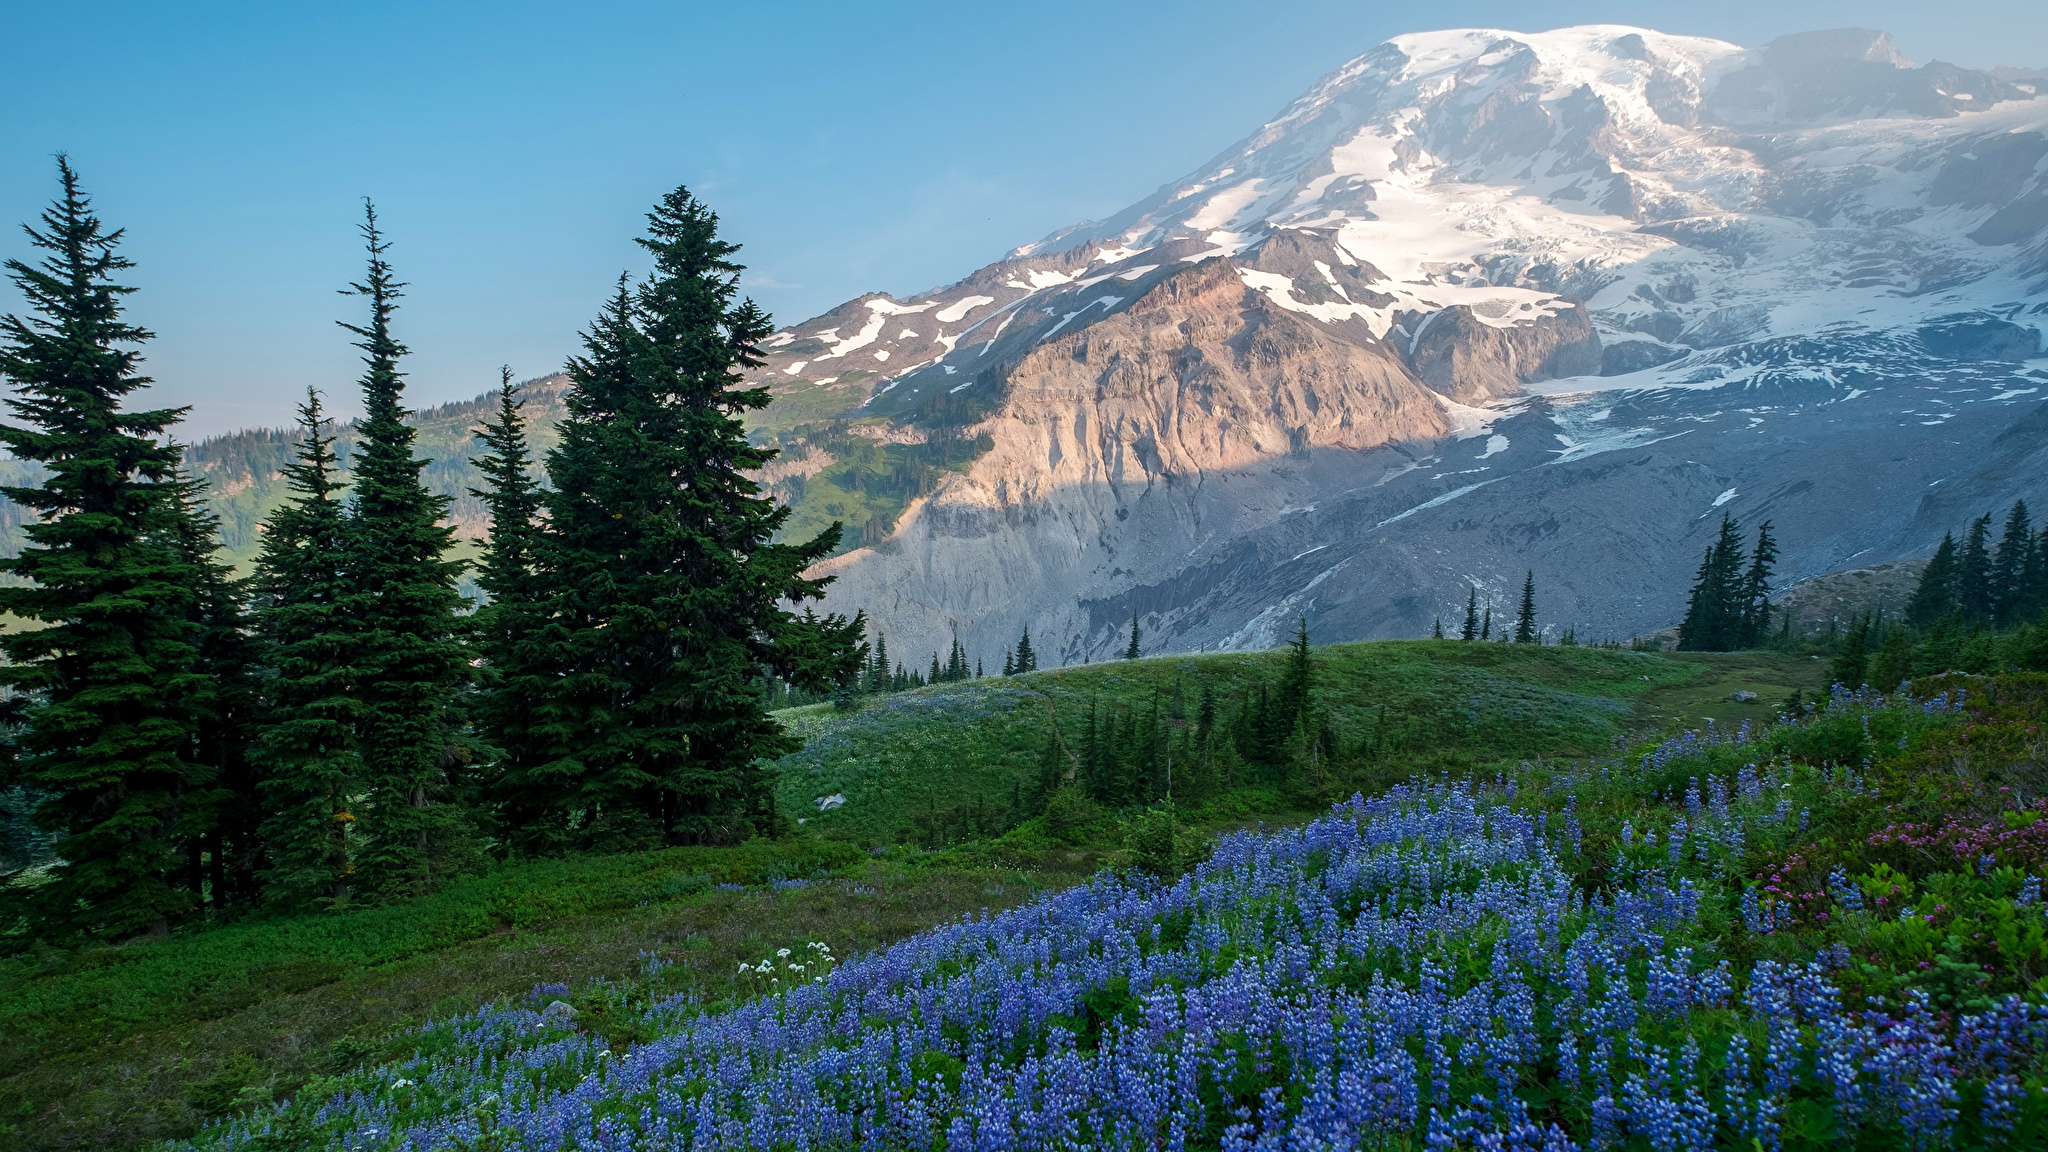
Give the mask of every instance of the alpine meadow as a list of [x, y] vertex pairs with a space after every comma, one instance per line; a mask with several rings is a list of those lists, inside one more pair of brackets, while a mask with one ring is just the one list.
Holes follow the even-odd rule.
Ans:
[[331, 224], [361, 250], [323, 315], [357, 390], [293, 384], [291, 426], [192, 437], [173, 384], [141, 251], [69, 154], [4, 266], [14, 294], [0, 340], [0, 1148], [34, 1152], [1746, 1152], [2048, 1148], [2048, 70], [1911, 63], [1885, 33], [1851, 27], [1738, 44], [1605, 24], [1530, 34], [1476, 28], [1400, 35], [1347, 61], [1236, 146], [1120, 213], [1066, 227], [928, 293], [864, 293], [805, 321], [777, 324], [734, 236], [766, 217], [729, 172], [659, 194], [631, 239], [633, 268], [595, 281], [559, 371], [497, 370], [476, 399], [436, 403], [428, 350], [460, 327], [423, 282], [451, 267], [400, 191]]

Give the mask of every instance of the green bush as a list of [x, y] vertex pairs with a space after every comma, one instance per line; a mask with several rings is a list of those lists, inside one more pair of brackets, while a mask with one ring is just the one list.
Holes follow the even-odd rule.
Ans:
[[1099, 818], [1095, 807], [1079, 787], [1069, 783], [1055, 790], [1045, 805], [1044, 820], [1047, 834], [1065, 843], [1079, 843], [1088, 828]]

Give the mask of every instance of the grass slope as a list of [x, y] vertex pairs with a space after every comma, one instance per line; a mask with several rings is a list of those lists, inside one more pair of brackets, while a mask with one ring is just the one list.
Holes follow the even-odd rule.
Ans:
[[[1314, 649], [1318, 697], [1333, 715], [1346, 742], [1355, 744], [1383, 720], [1396, 753], [1395, 773], [1468, 768], [1496, 760], [1591, 754], [1638, 730], [1662, 730], [1711, 715], [1723, 723], [1765, 719], [1795, 688], [1812, 695], [1824, 677], [1817, 662], [1765, 653], [1681, 657], [1593, 648], [1529, 647], [1449, 641], [1396, 641], [1332, 645]], [[1177, 692], [1190, 715], [1207, 684], [1227, 711], [1280, 673], [1284, 651], [1156, 658], [1052, 670], [1022, 676], [940, 685], [868, 700], [850, 715], [821, 703], [778, 714], [807, 744], [778, 764], [784, 810], [807, 818], [806, 828], [872, 844], [914, 837], [932, 812], [1008, 805], [1028, 779], [1056, 724], [1069, 744], [1077, 740], [1091, 704], [1170, 708]], [[819, 800], [843, 795], [843, 806], [820, 811]], [[1758, 698], [1745, 704], [1728, 698], [1746, 690]]]

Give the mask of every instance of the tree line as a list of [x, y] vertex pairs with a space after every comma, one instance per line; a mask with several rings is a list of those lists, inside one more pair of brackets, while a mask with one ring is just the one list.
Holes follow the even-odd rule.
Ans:
[[1970, 522], [1959, 545], [1952, 531], [1945, 533], [1902, 611], [1894, 616], [1873, 610], [1858, 615], [1843, 635], [1829, 666], [1832, 682], [1852, 687], [1865, 686], [1888, 692], [1911, 678], [1953, 670], [1984, 674], [2010, 670], [2048, 671], [2048, 624], [2041, 619], [2048, 606], [2048, 528], [2035, 530], [2022, 500], [2009, 509], [1995, 545], [1991, 541], [1992, 516], [1988, 513]]
[[304, 911], [422, 895], [492, 852], [537, 854], [730, 841], [779, 826], [763, 762], [793, 749], [756, 690], [764, 672], [813, 691], [842, 683], [867, 660], [863, 619], [815, 613], [827, 581], [802, 575], [837, 545], [839, 525], [795, 544], [773, 539], [787, 514], [746, 478], [774, 454], [749, 444], [740, 417], [769, 403], [767, 390], [744, 385], [770, 321], [738, 288], [737, 246], [718, 238], [716, 214], [682, 188], [661, 199], [638, 242], [654, 265], [646, 277], [621, 276], [566, 368], [571, 382], [557, 446], [534, 458], [509, 370], [502, 374], [499, 410], [480, 432], [491, 532], [475, 574], [489, 601], [478, 609], [460, 593], [446, 498], [427, 491], [404, 412], [404, 347], [394, 325], [403, 289], [374, 209], [365, 204], [366, 272], [347, 289], [362, 309], [345, 327], [362, 358], [363, 415], [346, 483], [319, 392], [306, 395], [284, 504], [268, 517], [253, 575], [236, 577], [173, 435], [185, 409], [130, 409], [148, 332], [124, 319], [122, 232], [102, 225], [69, 162], [59, 159], [60, 196], [27, 233], [40, 258], [5, 263], [28, 309], [0, 319], [0, 371], [13, 391], [0, 445], [43, 470], [40, 484], [0, 489], [31, 515], [20, 554], [0, 561], [0, 608], [22, 625], [1, 638], [6, 791], [46, 855], [33, 879], [7, 885], [0, 934], [120, 937], [252, 909]]

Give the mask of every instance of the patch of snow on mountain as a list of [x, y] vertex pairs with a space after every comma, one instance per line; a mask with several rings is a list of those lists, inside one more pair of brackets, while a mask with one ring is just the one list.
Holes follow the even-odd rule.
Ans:
[[983, 295], [970, 295], [954, 302], [932, 315], [935, 319], [943, 323], [953, 323], [964, 319], [969, 312], [978, 307], [995, 302], [995, 297]]

